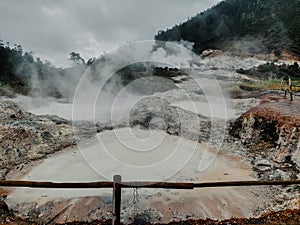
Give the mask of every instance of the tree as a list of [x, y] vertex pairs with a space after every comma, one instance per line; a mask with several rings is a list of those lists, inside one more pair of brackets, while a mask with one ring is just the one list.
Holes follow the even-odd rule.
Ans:
[[95, 59], [97, 58], [93, 57], [89, 59], [86, 64], [87, 64], [88, 66], [92, 64], [97, 60]]
[[20, 54], [21, 55], [23, 55], [23, 50], [22, 46], [18, 44], [19, 45], [15, 44], [14, 46], [14, 50]]
[[35, 54], [31, 51], [29, 52], [25, 52], [24, 56], [24, 60], [28, 63], [34, 63], [34, 59], [33, 54]]
[[69, 60], [73, 62], [75, 65], [84, 64], [85, 64], [85, 60], [81, 57], [79, 53], [71, 52], [69, 55]]

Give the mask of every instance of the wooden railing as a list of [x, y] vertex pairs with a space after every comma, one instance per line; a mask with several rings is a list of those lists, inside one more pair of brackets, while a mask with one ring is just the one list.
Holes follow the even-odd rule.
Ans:
[[300, 79], [292, 78], [294, 79], [288, 78], [288, 80], [286, 80], [282, 79], [281, 84], [280, 82], [279, 89], [280, 91], [284, 91], [284, 97], [287, 97], [287, 93], [289, 93], [290, 97], [290, 100], [293, 101], [293, 96], [297, 95], [293, 92], [293, 86], [294, 88], [296, 87], [300, 87], [299, 80]]
[[260, 181], [262, 180], [246, 181], [234, 181], [212, 182], [187, 183], [169, 182], [155, 182], [151, 181], [133, 182], [122, 182], [122, 177], [119, 175], [115, 175], [112, 182], [108, 181], [100, 182], [76, 183], [62, 183], [46, 182], [26, 181], [4, 180], [0, 180], [0, 186], [5, 187], [18, 187], [41, 188], [62, 188], [66, 189], [103, 188], [113, 188], [113, 224], [117, 225], [120, 224], [121, 193], [121, 188], [150, 188], [173, 189], [189, 189], [200, 188], [221, 187], [244, 186], [255, 186], [278, 185], [293, 185], [295, 184], [300, 185], [300, 180]]

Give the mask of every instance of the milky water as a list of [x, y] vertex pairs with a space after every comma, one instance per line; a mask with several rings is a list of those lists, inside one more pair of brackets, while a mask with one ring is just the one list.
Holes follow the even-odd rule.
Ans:
[[[82, 120], [102, 122], [120, 122], [128, 119], [128, 115], [130, 115], [130, 111], [138, 101], [142, 100], [146, 96], [131, 95], [130, 98], [125, 97], [118, 100], [109, 105], [109, 104], [98, 103], [94, 104], [88, 101], [74, 104], [68, 101], [57, 100], [50, 98], [45, 99], [28, 97], [26, 96], [18, 96], [17, 98], [11, 99], [27, 111], [37, 115], [56, 115], [62, 118], [75, 121]], [[190, 98], [196, 94], [183, 92], [179, 89], [175, 89], [168, 92], [162, 93], [157, 93], [153, 96], [158, 96], [166, 100], [173, 105], [197, 114], [203, 115], [209, 118], [214, 118], [229, 119], [236, 118], [239, 114], [236, 110], [232, 108], [230, 104], [229, 105], [230, 100], [223, 97], [203, 95], [195, 95], [199, 98]]]
[[[154, 181], [189, 182], [201, 182], [231, 180], [254, 180], [251, 169], [241, 159], [223, 154], [218, 154], [218, 150], [203, 143], [199, 143], [172, 136], [156, 130], [143, 130], [136, 128], [123, 128], [112, 131], [106, 131], [83, 143], [79, 144], [80, 149], [74, 148], [50, 157], [34, 168], [22, 179], [36, 181], [73, 182], [106, 181], [112, 179], [113, 174], [122, 174], [123, 180], [132, 181]], [[252, 188], [241, 189], [233, 188], [225, 188], [221, 190], [216, 188], [210, 188], [198, 190], [178, 191], [146, 189], [146, 187], [140, 190], [140, 203], [137, 207], [141, 210], [145, 207], [151, 207], [163, 213], [166, 222], [172, 213], [166, 209], [173, 208], [172, 204], [180, 204], [181, 208], [175, 209], [183, 213], [198, 212], [201, 218], [209, 217], [216, 218], [228, 218], [232, 216], [250, 216], [253, 208], [261, 203], [252, 200], [256, 198]], [[14, 191], [8, 198], [8, 203], [11, 207], [23, 202], [34, 202], [41, 204], [59, 198], [70, 198], [88, 196], [99, 196], [103, 199], [111, 199], [112, 189], [67, 190], [22, 188]], [[131, 200], [133, 196], [131, 190], [125, 189], [122, 194], [123, 205], [132, 206]], [[207, 161], [203, 159], [204, 152], [215, 160], [207, 166]], [[210, 209], [212, 203], [220, 209], [216, 211]], [[206, 171], [200, 171], [198, 167], [207, 167]], [[166, 208], [161, 208], [163, 204]]]
[[224, 110], [224, 105], [219, 103], [218, 104], [218, 100], [209, 102], [205, 102], [189, 100], [184, 100], [186, 101], [182, 101], [174, 102], [173, 105], [192, 112], [203, 115], [209, 118], [213, 118], [226, 119], [226, 120], [236, 118], [238, 114], [239, 113], [235, 110], [231, 108], [227, 107]]
[[13, 99], [8, 99], [15, 102], [22, 108], [26, 111], [30, 112], [37, 115], [55, 115], [68, 120], [75, 121], [84, 120], [88, 121], [107, 122], [111, 121], [116, 122], [120, 122], [124, 120], [129, 113], [131, 107], [131, 103], [137, 101], [142, 97], [137, 95], [132, 94], [128, 94], [118, 98], [116, 102], [111, 95], [105, 101], [97, 102], [92, 102], [88, 97], [84, 100], [74, 102], [70, 100], [59, 100], [51, 98], [43, 98], [35, 97], [19, 96]]
[[[199, 162], [195, 162], [195, 167], [193, 171], [197, 171], [197, 163], [200, 163], [201, 155], [206, 148], [195, 142], [189, 141], [179, 137], [168, 135], [164, 132], [155, 130], [151, 131], [134, 128], [123, 128], [112, 131], [106, 131], [98, 135], [92, 139], [79, 144], [79, 148], [75, 148], [48, 158], [44, 162], [33, 169], [24, 179], [42, 181], [48, 181], [67, 182], [76, 181], [83, 182], [88, 181], [111, 180], [114, 174], [122, 174], [124, 180], [150, 180], [157, 181], [167, 179], [177, 180], [184, 179], [179, 175], [172, 177], [183, 167], [184, 167], [191, 157], [197, 156]], [[56, 191], [41, 190], [23, 189], [18, 198], [26, 198], [27, 200], [41, 197], [45, 195], [53, 197], [73, 197], [95, 195], [101, 194], [101, 191], [70, 191], [66, 192]]]
[[[72, 120], [72, 104], [68, 101], [58, 101], [57, 99], [49, 98], [32, 97], [19, 95], [15, 98], [11, 99], [7, 99], [13, 101], [18, 104], [21, 108], [28, 112], [38, 115], [56, 115], [63, 118], [70, 120]], [[83, 117], [84, 119], [84, 114]]]

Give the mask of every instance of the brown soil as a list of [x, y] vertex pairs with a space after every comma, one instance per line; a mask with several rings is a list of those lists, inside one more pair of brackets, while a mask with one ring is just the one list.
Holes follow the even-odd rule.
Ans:
[[259, 224], [269, 224], [267, 225], [274, 224], [295, 224], [299, 225], [300, 223], [300, 210], [284, 210], [282, 211], [269, 213], [265, 214], [258, 218], [234, 218], [227, 220], [222, 221], [206, 220], [192, 220], [180, 222], [168, 223], [171, 225], [184, 225], [194, 224], [209, 225], [238, 225]]
[[286, 157], [292, 152], [296, 151], [298, 142], [300, 137], [299, 129], [300, 125], [300, 96], [295, 96], [293, 101], [278, 94], [272, 93], [270, 94], [263, 95], [259, 98], [261, 102], [258, 106], [252, 108], [244, 114], [232, 124], [230, 134], [240, 139], [250, 150], [261, 154], [265, 152], [270, 153], [271, 148], [276, 148], [276, 157]]
[[[289, 98], [285, 98], [277, 93], [271, 93], [260, 96], [260, 105], [252, 108], [243, 114], [235, 121], [231, 125], [229, 133], [233, 136], [246, 147], [245, 156], [251, 160], [252, 168], [256, 173], [259, 179], [264, 180], [284, 180], [299, 179], [300, 169], [300, 163], [299, 159], [300, 153], [299, 149], [300, 145], [300, 96], [295, 96], [292, 102]], [[285, 187], [278, 188], [273, 190], [274, 200], [273, 206], [277, 209], [287, 209], [292, 206], [299, 209], [299, 202], [300, 198], [299, 193], [299, 185], [291, 188], [292, 192], [289, 192], [290, 189]]]
[[[188, 225], [192, 224], [213, 225], [235, 225], [258, 224], [300, 224], [300, 210], [298, 209], [296, 210], [285, 210], [277, 212], [271, 212], [263, 215], [258, 218], [234, 218], [226, 220], [221, 221], [211, 220], [210, 219], [204, 220], [190, 220], [178, 222], [170, 222], [169, 225]], [[0, 201], [0, 223], [3, 225], [38, 225], [42, 224], [38, 222], [33, 222], [28, 220], [24, 220], [14, 216], [8, 209], [6, 204]], [[112, 220], [102, 221], [97, 220], [90, 222], [77, 222], [63, 223], [63, 225], [94, 225], [98, 224], [102, 225], [111, 224]], [[149, 224], [144, 222], [142, 216], [140, 219], [138, 216], [133, 224]], [[48, 224], [53, 224], [52, 222]]]

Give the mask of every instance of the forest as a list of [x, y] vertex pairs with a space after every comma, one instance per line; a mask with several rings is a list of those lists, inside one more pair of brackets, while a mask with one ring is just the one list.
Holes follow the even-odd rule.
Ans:
[[174, 26], [173, 28], [159, 31], [155, 37], [156, 40], [167, 41], [176, 41], [185, 40], [194, 43], [194, 52], [199, 53], [206, 49], [218, 49], [230, 51], [236, 51], [248, 44], [247, 49], [252, 54], [273, 52], [278, 55], [283, 51], [289, 51], [299, 56], [300, 54], [300, 1], [296, 0], [226, 0], [221, 2], [209, 9], [196, 15], [185, 22]]
[[72, 66], [68, 68], [58, 68], [53, 65], [47, 60], [42, 60], [39, 58], [34, 56], [34, 52], [24, 52], [23, 47], [19, 44], [14, 44], [13, 46], [8, 42], [4, 43], [4, 41], [0, 39], [0, 95], [10, 96], [16, 93], [18, 94], [29, 95], [35, 93], [42, 93], [48, 96], [58, 97], [62, 97], [62, 95], [57, 88], [60, 85], [56, 84], [65, 77], [70, 76], [76, 71], [76, 73], [80, 72], [83, 73], [88, 66], [94, 62], [94, 58], [89, 59], [86, 63], [79, 53], [72, 52], [68, 55]]

